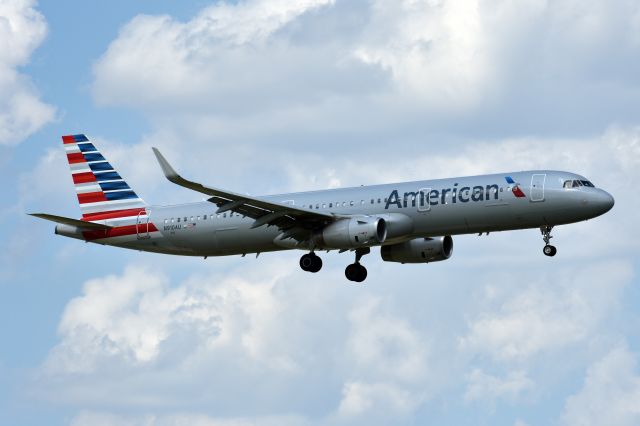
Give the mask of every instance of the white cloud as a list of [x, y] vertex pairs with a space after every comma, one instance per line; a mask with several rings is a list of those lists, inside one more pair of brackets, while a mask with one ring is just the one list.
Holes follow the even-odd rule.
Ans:
[[71, 426], [188, 426], [301, 426], [310, 424], [305, 419], [294, 416], [289, 416], [245, 418], [214, 418], [206, 415], [190, 414], [166, 414], [160, 415], [152, 414], [139, 416], [133, 415], [119, 415], [105, 412], [83, 411], [74, 417], [71, 422]]
[[[629, 262], [621, 261], [608, 261], [584, 267], [580, 272], [564, 271], [560, 277], [551, 277], [544, 273], [540, 279], [535, 280], [524, 289], [520, 288], [516, 294], [496, 303], [493, 288], [488, 286], [489, 310], [470, 320], [468, 334], [460, 340], [461, 348], [475, 353], [487, 355], [498, 362], [523, 362], [542, 353], [560, 350], [592, 336], [606, 316], [617, 307], [623, 290], [632, 278], [633, 268]], [[555, 285], [543, 285], [546, 281]]]
[[398, 416], [402, 416], [407, 415], [414, 411], [421, 402], [421, 397], [410, 390], [394, 385], [386, 383], [374, 383], [350, 382], [345, 384], [343, 391], [343, 396], [338, 409], [338, 416], [346, 420], [347, 419], [364, 415], [368, 419], [365, 423], [372, 424], [388, 424], [389, 419], [394, 418], [398, 420]]
[[13, 145], [17, 144], [53, 120], [55, 111], [53, 107], [42, 102], [28, 77], [18, 72], [18, 68], [26, 64], [32, 53], [41, 43], [47, 33], [47, 26], [43, 17], [35, 8], [35, 0], [2, 0], [0, 4], [0, 145]]
[[[88, 281], [84, 286], [83, 295], [69, 302], [65, 310], [58, 329], [63, 341], [51, 352], [47, 369], [53, 375], [78, 373], [91, 374], [98, 372], [102, 362], [108, 361], [126, 370], [132, 367], [162, 362], [163, 345], [179, 341], [190, 346], [181, 347], [182, 357], [188, 357], [201, 350], [208, 351], [222, 350], [226, 347], [234, 347], [248, 358], [285, 372], [295, 368], [295, 364], [285, 356], [281, 356], [264, 341], [278, 313], [278, 303], [272, 294], [273, 285], [278, 276], [256, 283], [229, 277], [219, 285], [203, 285], [199, 277], [193, 277], [191, 282], [177, 288], [170, 288], [165, 276], [148, 268], [128, 267], [121, 276], [109, 276]], [[178, 358], [172, 362], [188, 362], [188, 358]]]
[[576, 394], [567, 399], [563, 416], [564, 424], [574, 426], [600, 425], [604, 424], [620, 426], [629, 425], [637, 425], [640, 421], [640, 376], [637, 370], [637, 362], [638, 356], [623, 346], [613, 348], [613, 349], [588, 369], [582, 389]]
[[353, 375], [357, 377], [359, 373], [366, 372], [370, 377], [372, 373], [379, 378], [407, 383], [419, 383], [423, 381], [428, 373], [427, 365], [428, 347], [422, 336], [414, 330], [408, 322], [396, 317], [378, 312], [380, 307], [380, 300], [372, 299], [361, 302], [349, 315], [352, 326], [351, 334], [347, 343], [350, 356], [354, 363]]
[[[374, 0], [352, 4], [341, 1], [319, 0], [296, 2], [252, 0], [238, 3], [219, 3], [204, 8], [189, 21], [181, 22], [167, 16], [139, 15], [127, 24], [95, 65], [94, 95], [98, 103], [136, 107], [160, 121], [164, 116], [187, 127], [205, 121], [220, 136], [251, 132], [262, 139], [279, 134], [284, 129], [325, 134], [324, 146], [331, 143], [332, 132], [368, 138], [377, 136], [380, 130], [392, 131], [400, 137], [423, 138], [426, 130], [459, 127], [511, 129], [514, 123], [529, 127], [525, 121], [562, 127], [561, 118], [592, 118], [602, 127], [611, 123], [619, 106], [628, 104], [630, 91], [636, 90], [638, 44], [639, 6], [627, 0], [578, 2], [571, 0], [556, 2], [503, 0], [489, 4], [475, 0], [412, 1]], [[600, 94], [610, 100], [610, 111], [602, 111], [598, 104], [584, 101]], [[559, 92], [559, 103], [548, 102], [547, 93]]]
[[464, 397], [466, 401], [485, 401], [494, 402], [499, 398], [507, 398], [513, 400], [521, 394], [529, 389], [533, 388], [534, 384], [525, 371], [520, 370], [511, 372], [504, 378], [494, 376], [486, 373], [480, 369], [474, 369], [468, 377], [468, 385]]

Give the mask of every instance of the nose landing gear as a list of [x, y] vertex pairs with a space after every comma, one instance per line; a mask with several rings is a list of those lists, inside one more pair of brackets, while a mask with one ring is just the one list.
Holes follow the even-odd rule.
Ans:
[[355, 282], [362, 282], [366, 279], [367, 275], [367, 271], [365, 267], [360, 264], [360, 261], [363, 256], [370, 253], [370, 248], [356, 249], [356, 259], [354, 263], [347, 266], [345, 270], [345, 275], [348, 280]]
[[308, 272], [317, 273], [322, 267], [322, 259], [313, 252], [303, 255], [300, 259], [300, 266], [303, 270]]
[[557, 251], [555, 246], [549, 244], [552, 237], [551, 232], [554, 226], [544, 226], [540, 228], [543, 238], [545, 245], [543, 249], [543, 253], [547, 256], [552, 257], [556, 255]]

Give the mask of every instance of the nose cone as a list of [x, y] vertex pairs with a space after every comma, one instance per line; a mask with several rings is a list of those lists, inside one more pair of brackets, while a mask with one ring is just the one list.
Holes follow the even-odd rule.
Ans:
[[597, 213], [597, 215], [601, 215], [611, 210], [614, 205], [615, 201], [613, 197], [607, 192], [603, 190], [594, 191], [590, 196], [588, 203]]

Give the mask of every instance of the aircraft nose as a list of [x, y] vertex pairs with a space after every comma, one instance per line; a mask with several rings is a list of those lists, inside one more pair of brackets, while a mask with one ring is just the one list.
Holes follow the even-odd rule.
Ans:
[[598, 190], [597, 192], [593, 193], [590, 201], [588, 202], [592, 205], [597, 209], [599, 214], [603, 214], [607, 212], [613, 208], [615, 201], [612, 195], [607, 192], [603, 190]]

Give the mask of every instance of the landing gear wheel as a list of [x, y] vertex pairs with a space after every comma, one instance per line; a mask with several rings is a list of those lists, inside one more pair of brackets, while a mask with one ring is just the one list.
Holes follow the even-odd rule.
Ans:
[[309, 253], [304, 255], [300, 259], [300, 267], [305, 271], [315, 273], [321, 270], [323, 264], [321, 258], [313, 253]]
[[354, 263], [347, 266], [345, 270], [345, 275], [348, 280], [355, 282], [362, 282], [366, 279], [367, 275], [367, 271], [365, 267], [358, 263]]
[[543, 253], [547, 256], [552, 257], [556, 255], [557, 251], [556, 247], [549, 244], [552, 238], [551, 233], [553, 226], [544, 226], [540, 228], [543, 238], [545, 245], [543, 249]]

